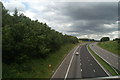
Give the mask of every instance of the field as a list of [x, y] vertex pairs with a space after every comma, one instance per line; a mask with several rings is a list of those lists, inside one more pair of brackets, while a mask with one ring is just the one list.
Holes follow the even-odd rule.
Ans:
[[102, 42], [98, 43], [99, 46], [107, 50], [116, 54], [120, 56], [120, 49], [119, 48], [120, 46], [117, 41], [108, 41], [106, 42]]
[[[64, 58], [69, 52], [72, 48], [73, 48], [78, 44], [65, 44], [67, 45], [63, 45], [57, 52], [51, 54], [45, 59], [38, 59], [34, 60], [36, 59], [30, 61], [27, 63], [23, 63], [22, 65], [14, 64], [14, 63], [10, 65], [3, 64], [3, 78], [49, 78], [51, 77], [53, 73]], [[51, 66], [50, 68], [48, 67], [50, 64]]]

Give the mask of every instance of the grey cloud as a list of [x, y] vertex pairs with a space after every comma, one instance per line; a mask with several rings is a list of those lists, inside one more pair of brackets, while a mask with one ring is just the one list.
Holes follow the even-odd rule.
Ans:
[[[72, 25], [68, 27], [64, 26], [64, 29], [58, 30], [63, 32], [69, 34], [70, 34], [74, 36], [80, 36], [90, 34], [94, 34], [98, 35], [98, 33], [101, 37], [104, 33], [104, 35], [114, 31], [117, 31], [118, 30], [117, 27], [114, 27], [110, 28], [106, 26], [104, 26], [104, 24], [108, 24], [108, 25], [112, 24], [116, 24], [115, 23], [118, 19], [118, 3], [116, 2], [86, 2], [85, 3], [81, 2], [67, 2], [63, 3], [55, 3], [55, 5], [48, 5], [46, 9], [46, 10], [42, 11], [46, 13], [49, 12], [54, 12], [57, 14], [51, 17], [52, 16], [46, 16], [46, 20], [47, 18], [51, 19], [49, 21], [55, 22], [55, 24], [69, 23], [73, 24]], [[61, 26], [56, 26], [56, 28], [59, 27]], [[77, 34], [72, 34], [74, 33], [79, 33]]]
[[78, 3], [66, 3], [66, 8], [65, 6], [63, 10], [63, 14], [69, 16], [75, 20], [81, 20], [79, 19], [86, 20], [109, 20], [113, 19], [111, 20], [116, 20], [118, 16], [118, 13], [117, 15], [118, 11], [118, 3], [112, 2], [103, 2], [105, 3], [101, 2], [102, 3], [95, 2], [91, 2], [93, 3], [89, 2], [88, 3], [86, 2], [84, 3], [82, 2]]
[[[49, 4], [41, 5], [46, 8], [40, 11], [39, 12], [39, 8], [36, 8], [36, 12], [35, 12], [37, 16], [36, 17], [45, 19], [50, 25], [48, 25], [59, 31], [65, 33], [70, 34], [74, 36], [79, 36], [93, 34], [98, 34], [102, 36], [104, 34], [106, 34], [117, 30], [117, 28], [115, 27], [109, 28], [104, 26], [104, 24], [109, 24], [109, 25], [113, 23], [114, 25], [117, 20], [118, 14], [118, 3], [112, 2], [55, 2], [55, 4]], [[61, 27], [60, 24], [62, 25], [64, 23], [69, 23], [73, 24], [69, 26], [69, 27], [65, 25], [64, 28], [58, 28]], [[49, 14], [50, 12], [54, 12], [55, 14], [51, 16], [52, 15], [46, 15], [46, 13]], [[54, 26], [52, 25], [57, 25], [59, 26]], [[59, 29], [61, 30], [58, 30]], [[78, 34], [75, 34], [76, 33]]]
[[[109, 28], [108, 28], [102, 24], [106, 24], [109, 22], [104, 22], [104, 23], [101, 21], [86, 21], [85, 24], [80, 22], [74, 22], [74, 24], [70, 26], [70, 30], [67, 31], [70, 32], [75, 32], [88, 33], [95, 33], [99, 32], [104, 33], [111, 32], [117, 30], [117, 27]], [[110, 25], [110, 24], [109, 23], [109, 25]]]
[[[10, 11], [14, 8], [16, 7], [22, 10], [23, 11], [27, 12], [28, 11], [34, 13], [35, 15], [34, 17], [42, 22], [46, 21], [49, 26], [52, 27], [53, 25], [53, 28], [61, 32], [70, 34], [76, 36], [80, 36], [88, 34], [99, 34], [101, 36], [118, 30], [117, 27], [114, 27], [110, 28], [106, 26], [103, 25], [105, 24], [109, 24], [107, 25], [114, 24], [118, 19], [118, 15], [120, 15], [118, 11], [118, 4], [117, 2], [55, 2], [51, 3], [47, 2], [43, 3], [33, 3], [30, 5], [30, 3], [26, 3], [29, 5], [24, 4], [18, 2], [17, 5], [13, 5], [17, 3], [11, 3], [11, 4], [7, 2], [6, 4], [5, 4]], [[68, 24], [66, 23], [71, 24], [70, 26], [64, 25], [62, 24]], [[52, 15], [49, 15], [50, 13], [51, 12], [56, 13]], [[31, 15], [27, 15], [27, 14], [25, 15], [31, 17]], [[44, 9], [40, 9], [40, 5], [42, 8]], [[33, 4], [33, 6], [31, 5]], [[119, 4], [119, 8], [120, 6]], [[119, 3], [120, 4], [120, 1]], [[75, 34], [76, 33], [78, 34]]]
[[[61, 10], [61, 14], [65, 16], [68, 16], [69, 18], [70, 19], [66, 21], [73, 23], [71, 24], [74, 24], [69, 27], [71, 29], [66, 30], [66, 33], [68, 33], [74, 36], [76, 35], [77, 36], [87, 34], [99, 34], [101, 35], [109, 33], [115, 31], [119, 30], [118, 29], [117, 27], [107, 28], [109, 27], [104, 26], [104, 24], [109, 24], [107, 25], [113, 24], [117, 21], [118, 17], [118, 3], [111, 2], [99, 3], [94, 2], [92, 3], [67, 3], [63, 4], [66, 6], [62, 6]], [[71, 33], [76, 32], [80, 34], [73, 34]], [[81, 21], [83, 20], [84, 22], [82, 23]]]
[[[110, 33], [111, 33], [118, 30], [118, 27], [112, 26], [114, 27], [110, 28], [106, 26], [103, 25], [105, 24], [109, 24], [107, 25], [115, 24], [115, 23], [118, 19], [118, 3], [112, 2], [107, 2], [95, 3], [97, 2], [88, 3], [84, 2], [86, 3], [80, 2], [82, 3], [75, 3], [77, 2], [73, 3], [74, 2], [70, 3], [66, 3], [58, 5], [56, 5], [60, 8], [58, 9], [57, 9], [60, 14], [61, 15], [69, 17], [69, 20], [68, 18], [64, 18], [59, 20], [60, 19], [55, 18], [56, 20], [61, 21], [60, 23], [67, 21], [65, 22], [70, 22], [73, 24], [69, 27], [70, 28], [64, 31], [63, 29], [63, 32], [65, 32], [74, 36], [80, 36], [90, 34], [94, 34], [102, 36], [104, 33], [104, 35]], [[71, 34], [75, 32], [79, 34]]]

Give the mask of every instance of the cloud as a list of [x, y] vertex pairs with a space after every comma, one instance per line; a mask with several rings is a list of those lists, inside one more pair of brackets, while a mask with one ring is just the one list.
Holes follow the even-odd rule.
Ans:
[[7, 1], [3, 1], [3, 3], [8, 10], [9, 8], [10, 13], [13, 12], [13, 11], [15, 7], [22, 12], [27, 16], [33, 19], [33, 20], [38, 19], [38, 21], [46, 23], [53, 29], [54, 29], [65, 34], [71, 35], [79, 37], [86, 37], [98, 39], [103, 36], [110, 36], [111, 39], [117, 37], [118, 25], [117, 26], [118, 22], [118, 2], [114, 2], [111, 0], [112, 2], [102, 2], [98, 0], [95, 2], [94, 2], [91, 0], [93, 2], [79, 2], [76, 0], [77, 2], [70, 0], [69, 1], [63, 0], [58, 1], [52, 0], [51, 1], [47, 0], [30, 0], [32, 1], [26, 0], [9, 0]]
[[84, 20], [109, 20], [113, 19], [112, 20], [117, 18], [118, 14], [117, 16], [118, 11], [117, 13], [118, 8], [116, 7], [118, 7], [118, 3], [110, 2], [105, 3], [101, 2], [97, 3], [99, 2], [91, 2], [93, 3], [89, 2], [84, 2], [86, 3], [82, 2], [80, 3], [76, 2], [72, 2], [74, 3], [66, 3], [66, 5], [63, 10], [64, 10], [63, 13], [65, 15], [70, 16], [72, 19], [77, 20], [81, 20], [79, 19]]
[[9, 10], [9, 12], [14, 12], [14, 11], [16, 7], [19, 11], [25, 11], [25, 5], [19, 2], [20, 1], [13, 0], [9, 2], [3, 2], [3, 3], [5, 7], [5, 8]]

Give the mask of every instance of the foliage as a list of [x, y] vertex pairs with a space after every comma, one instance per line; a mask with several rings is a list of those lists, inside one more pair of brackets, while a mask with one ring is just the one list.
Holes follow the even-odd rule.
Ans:
[[105, 41], [109, 41], [111, 39], [108, 37], [102, 37], [100, 41], [102, 42]]
[[120, 55], [120, 51], [119, 47], [120, 49], [119, 41], [109, 41], [105, 42], [99, 42], [98, 45], [103, 48], [118, 55]]
[[120, 42], [120, 38], [117, 38], [113, 39], [113, 41], [117, 41]]
[[77, 38], [72, 36], [64, 35], [63, 34], [56, 31], [50, 28], [46, 23], [38, 22], [38, 20], [31, 20], [31, 19], [27, 17], [23, 14], [18, 15], [18, 12], [16, 8], [12, 17], [8, 12], [8, 9], [7, 11], [3, 5], [2, 12], [2, 19], [3, 23], [2, 28], [2, 32], [3, 36], [2, 41], [3, 53], [2, 58], [3, 56], [3, 62], [7, 64], [10, 64], [14, 62], [20, 64], [31, 59], [36, 58], [34, 59], [40, 58], [44, 59], [45, 58], [52, 52], [54, 52], [60, 48], [63, 44], [70, 43], [74, 43], [74, 44], [78, 42], [78, 40]]
[[[52, 75], [54, 70], [55, 71], [59, 65], [71, 50], [73, 48], [78, 44], [74, 44], [70, 43], [69, 44], [65, 44], [61, 46], [61, 47], [58, 51], [50, 53], [52, 54], [50, 55], [45, 59], [33, 59], [29, 61], [22, 64], [20, 64], [12, 63], [8, 65], [9, 64], [3, 64], [3, 68], [2, 69], [3, 73], [2, 73], [3, 75], [2, 76], [3, 80], [4, 78], [6, 79], [13, 78], [11, 79], [16, 78], [26, 78], [24, 79], [29, 78], [50, 78]], [[49, 68], [48, 67], [49, 64], [51, 64], [51, 69]]]

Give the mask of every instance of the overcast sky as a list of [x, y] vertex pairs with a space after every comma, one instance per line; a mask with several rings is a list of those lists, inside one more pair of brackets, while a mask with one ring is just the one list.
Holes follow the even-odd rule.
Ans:
[[[61, 0], [58, 2], [57, 2], [54, 0], [15, 0], [2, 0], [4, 6], [5, 6], [9, 11], [11, 15], [13, 13], [15, 8], [19, 9], [17, 10], [34, 20], [36, 20], [36, 19], [41, 22], [47, 23], [51, 28], [63, 33], [64, 34], [66, 34], [76, 36], [79, 38], [93, 38], [98, 40], [99, 39], [102, 37], [111, 37], [109, 38], [113, 39], [118, 37], [118, 0], [96, 0], [96, 3], [95, 0], [88, 0], [85, 2], [78, 0], [68, 0], [70, 1]], [[88, 1], [90, 2], [87, 2]]]

